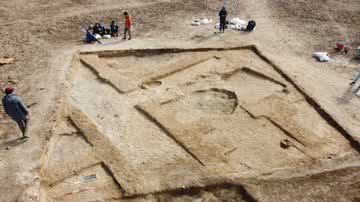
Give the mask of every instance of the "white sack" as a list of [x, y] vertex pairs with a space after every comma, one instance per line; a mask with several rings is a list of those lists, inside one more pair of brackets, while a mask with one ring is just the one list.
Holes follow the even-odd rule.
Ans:
[[238, 18], [233, 18], [230, 22], [230, 24], [241, 25], [246, 25], [247, 23], [247, 22]]
[[312, 55], [319, 60], [321, 62], [326, 62], [330, 60], [330, 58], [327, 52], [316, 52]]
[[96, 34], [93, 36], [97, 39], [101, 39], [102, 38], [101, 35], [97, 34]]
[[220, 23], [217, 23], [215, 26], [216, 29], [220, 29]]
[[202, 25], [206, 25], [211, 23], [210, 22], [209, 19], [205, 18], [201, 18], [200, 21], [201, 26]]

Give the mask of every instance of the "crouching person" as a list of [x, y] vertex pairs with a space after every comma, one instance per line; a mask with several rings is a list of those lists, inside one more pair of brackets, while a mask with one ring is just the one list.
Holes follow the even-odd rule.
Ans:
[[110, 29], [112, 37], [118, 37], [119, 27], [115, 22], [116, 21], [112, 21], [110, 25]]
[[96, 38], [92, 33], [91, 35], [91, 32], [89, 30], [86, 30], [86, 35], [85, 42], [87, 43], [91, 43], [95, 42], [102, 43], [97, 39]]
[[247, 28], [246, 26], [246, 30], [250, 32], [254, 30], [256, 26], [256, 22], [254, 20], [250, 20], [248, 23]]
[[2, 100], [3, 106], [5, 110], [6, 113], [15, 121], [16, 121], [22, 133], [24, 139], [29, 137], [26, 134], [30, 114], [28, 110], [21, 100], [18, 96], [14, 94], [14, 88], [8, 86], [5, 90], [5, 94], [6, 94]]

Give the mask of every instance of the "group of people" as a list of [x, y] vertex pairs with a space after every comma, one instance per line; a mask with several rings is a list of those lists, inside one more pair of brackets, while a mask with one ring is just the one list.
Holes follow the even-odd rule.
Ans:
[[[114, 22], [116, 21], [112, 21], [110, 25], [110, 28], [106, 28], [99, 23], [96, 23], [95, 26], [90, 25], [86, 31], [86, 35], [85, 42], [90, 43], [96, 42], [101, 43], [97, 38], [96, 35], [98, 35], [102, 37], [106, 35], [110, 35], [112, 37], [118, 37], [119, 30], [119, 26]], [[131, 40], [131, 34], [132, 20], [130, 15], [126, 12], [123, 13], [123, 14], [125, 18], [124, 29], [124, 35], [123, 39], [126, 39], [128, 34], [128, 40]], [[227, 11], [225, 7], [225, 6], [220, 10], [219, 14], [220, 22], [220, 32], [225, 32], [228, 23], [226, 19], [227, 17]], [[247, 31], [253, 31], [256, 25], [256, 23], [254, 20], [250, 20], [247, 25], [246, 30]]]
[[[22, 101], [18, 96], [14, 94], [14, 88], [8, 86], [5, 90], [5, 95], [2, 100], [2, 103], [6, 113], [17, 123], [21, 131], [24, 139], [29, 137], [26, 134], [27, 128], [29, 121], [30, 114], [27, 108]], [[113, 37], [118, 37], [119, 30], [119, 26], [113, 21], [112, 21], [109, 29], [107, 29], [99, 23], [96, 23], [94, 27], [90, 25], [86, 32], [86, 37], [85, 41], [89, 43], [96, 42], [102, 43], [94, 36], [97, 34], [101, 36], [107, 35], [111, 35]], [[128, 34], [128, 40], [131, 40], [131, 31], [132, 23], [131, 16], [126, 12], [124, 12], [125, 21], [124, 26], [124, 38], [125, 40]], [[220, 32], [224, 32], [226, 28], [227, 20], [226, 22], [227, 12], [224, 6], [219, 13], [220, 21]], [[250, 21], [247, 27], [247, 31], [252, 31], [255, 26], [256, 25], [254, 21]], [[354, 83], [360, 79], [360, 72], [359, 75]]]
[[[223, 32], [224, 34], [226, 27], [227, 29], [227, 26], [228, 22], [226, 18], [227, 18], [227, 11], [225, 7], [225, 6], [220, 10], [219, 14], [220, 22], [220, 32]], [[250, 20], [247, 25], [246, 27], [246, 31], [250, 31], [249, 32], [254, 30], [256, 25], [256, 22], [254, 20]]]
[[[22, 133], [22, 139], [30, 138], [27, 136], [27, 131], [30, 115], [29, 111], [20, 98], [14, 93], [15, 89], [12, 87], [6, 87], [4, 91], [5, 95], [2, 100], [2, 103], [6, 114], [13, 120], [17, 123]], [[103, 36], [108, 34], [114, 37], [118, 37], [119, 27], [113, 20], [110, 25], [110, 29], [107, 29], [99, 23], [96, 23], [95, 26], [90, 26], [86, 31], [86, 37], [85, 41], [91, 43], [96, 41], [102, 43], [93, 35], [97, 34]], [[124, 40], [128, 36], [129, 41], [131, 38], [131, 29], [132, 23], [130, 15], [126, 12], [124, 12], [125, 19], [124, 34]]]
[[[114, 22], [116, 21], [112, 21], [109, 28], [106, 28], [102, 25], [100, 23], [96, 23], [93, 27], [91, 24], [86, 30], [86, 35], [85, 42], [90, 43], [96, 42], [101, 43], [97, 38], [96, 35], [103, 37], [106, 35], [108, 35], [112, 37], [118, 37], [119, 35], [119, 25]], [[132, 20], [130, 15], [126, 12], [123, 13], [123, 14], [125, 18], [124, 35], [123, 40], [127, 39], [127, 35], [129, 36], [127, 40], [131, 40], [131, 34]]]
[[118, 35], [119, 26], [114, 22], [116, 21], [112, 21], [110, 25], [110, 29], [108, 28], [106, 28], [99, 23], [97, 23], [93, 26], [94, 25], [90, 25], [88, 29], [89, 31], [92, 30], [92, 34], [99, 34], [101, 36], [107, 35], [111, 35], [113, 37], [117, 37]]

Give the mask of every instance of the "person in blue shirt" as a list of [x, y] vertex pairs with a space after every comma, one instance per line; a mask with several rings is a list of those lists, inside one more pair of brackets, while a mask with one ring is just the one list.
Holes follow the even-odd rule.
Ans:
[[93, 36], [89, 30], [86, 30], [86, 35], [85, 42], [90, 43], [96, 42], [101, 43], [98, 39], [96, 39], [94, 35]]
[[110, 25], [110, 28], [112, 37], [118, 37], [119, 27], [115, 22], [116, 21], [112, 21]]
[[28, 125], [28, 121], [30, 116], [30, 114], [27, 108], [23, 103], [22, 101], [18, 96], [14, 94], [14, 88], [8, 86], [5, 90], [5, 94], [7, 94], [3, 97], [2, 102], [3, 106], [6, 113], [8, 115], [17, 123], [22, 133], [23, 137], [24, 138], [28, 138], [28, 136], [26, 136], [26, 130]]

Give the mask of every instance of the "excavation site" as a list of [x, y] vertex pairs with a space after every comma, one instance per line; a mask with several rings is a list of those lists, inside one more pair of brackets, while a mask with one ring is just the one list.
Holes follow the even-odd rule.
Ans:
[[[184, 190], [203, 189], [214, 186], [224, 186], [230, 184], [239, 190], [242, 183], [233, 179], [243, 179], [254, 178], [271, 172], [275, 169], [294, 169], [308, 166], [319, 160], [336, 158], [356, 153], [344, 134], [331, 121], [326, 113], [284, 73], [253, 46], [228, 48], [115, 50], [95, 52], [81, 52], [75, 56], [70, 68], [70, 83], [64, 99], [60, 122], [52, 139], [46, 155], [46, 162], [41, 171], [47, 186], [45, 189], [49, 198], [75, 201], [106, 198], [110, 199], [137, 198], [150, 194], [165, 194]], [[99, 179], [88, 183], [78, 183], [80, 178], [95, 173]], [[98, 191], [68, 195], [72, 190], [85, 189], [90, 186]], [[233, 197], [240, 199], [246, 197], [243, 193], [235, 192]]]
[[324, 0], [318, 1], [300, 0], [170, 0], [76, 0], [48, 1], [2, 0], [0, 4], [0, 80], [2, 102], [0, 109], [0, 202], [218, 202], [295, 202], [299, 201], [330, 202], [360, 202], [360, 0]]

